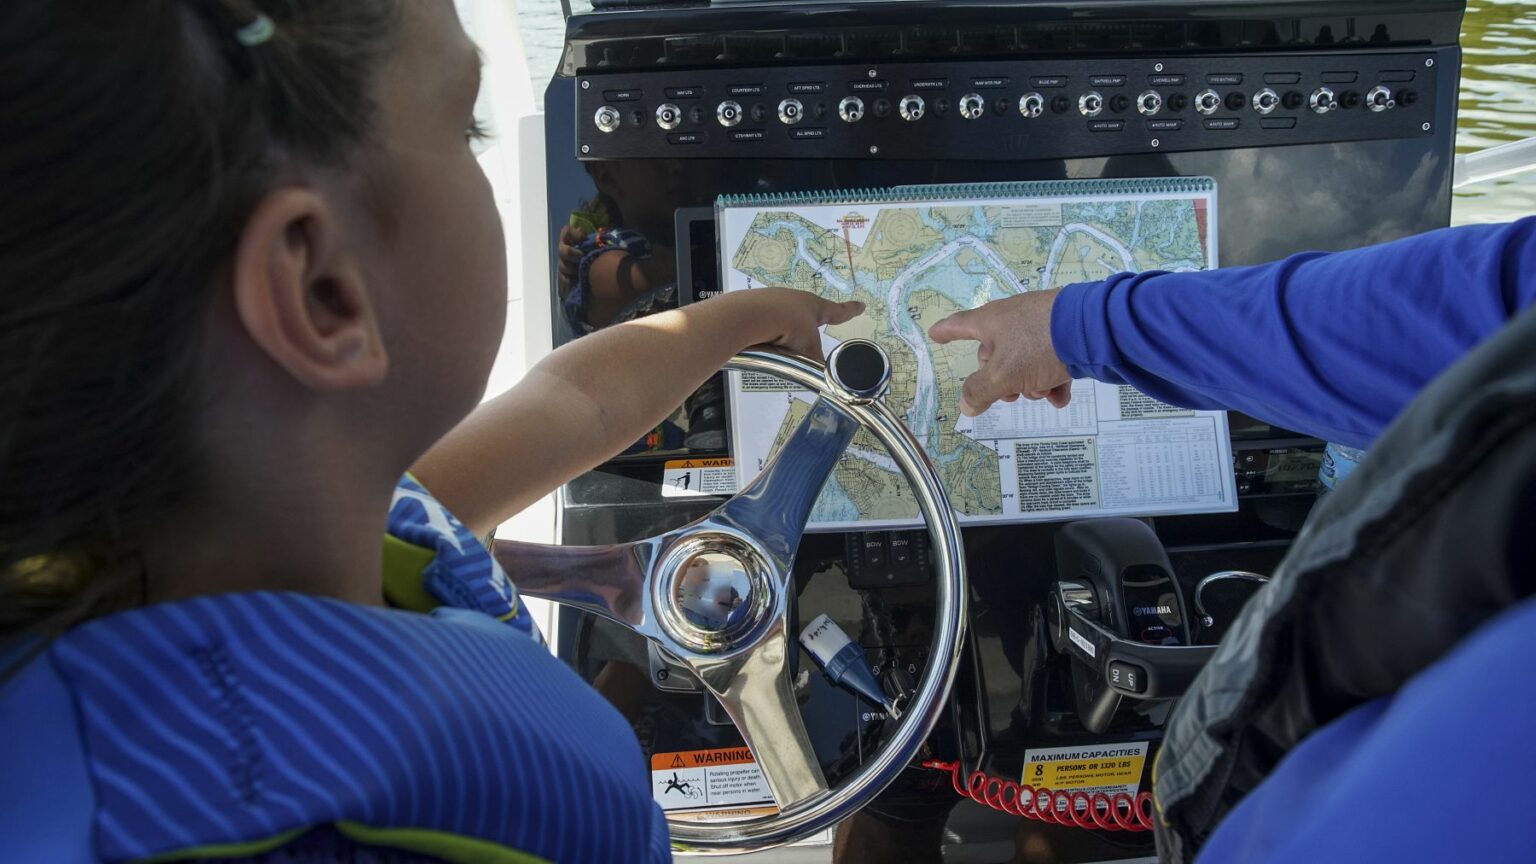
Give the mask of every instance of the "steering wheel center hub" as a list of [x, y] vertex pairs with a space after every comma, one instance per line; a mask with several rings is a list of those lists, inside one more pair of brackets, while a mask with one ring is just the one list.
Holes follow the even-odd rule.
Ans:
[[676, 544], [667, 554], [658, 571], [654, 601], [659, 627], [684, 647], [703, 654], [723, 654], [754, 644], [770, 624], [778, 605], [778, 590], [765, 555], [745, 538], [726, 533], [711, 532], [694, 535]]

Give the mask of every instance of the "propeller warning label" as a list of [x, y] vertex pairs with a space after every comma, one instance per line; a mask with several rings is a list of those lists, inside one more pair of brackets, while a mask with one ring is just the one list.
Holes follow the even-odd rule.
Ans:
[[764, 777], [748, 747], [739, 747], [652, 754], [651, 765], [653, 798], [671, 818], [690, 821], [727, 821], [753, 818], [778, 812]]
[[737, 492], [737, 473], [732, 459], [725, 458], [671, 460], [664, 462], [662, 497], [717, 496], [729, 496]]

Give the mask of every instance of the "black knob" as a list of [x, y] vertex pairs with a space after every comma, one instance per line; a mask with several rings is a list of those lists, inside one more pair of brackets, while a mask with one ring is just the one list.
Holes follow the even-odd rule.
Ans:
[[934, 110], [938, 116], [942, 116], [946, 115], [951, 106], [949, 100], [944, 97], [940, 97], [934, 100]]
[[1288, 91], [1282, 98], [1282, 105], [1289, 110], [1297, 110], [1304, 104], [1305, 98], [1301, 92], [1297, 91]]
[[1244, 108], [1247, 103], [1247, 96], [1243, 93], [1234, 91], [1228, 94], [1225, 101], [1227, 108], [1232, 111], [1238, 111]]
[[1418, 95], [1416, 91], [1410, 89], [1400, 90], [1396, 100], [1403, 105], [1411, 105], [1418, 101]]
[[823, 102], [816, 102], [812, 109], [812, 114], [815, 119], [820, 120], [824, 119], [827, 115], [828, 111], [828, 106]]
[[768, 115], [768, 107], [761, 103], [753, 104], [750, 110], [750, 116], [754, 122], [761, 123], [765, 121]]
[[995, 100], [994, 107], [994, 112], [1000, 116], [1004, 115], [1010, 111], [1012, 106], [1011, 100], [1006, 97], [999, 97]]
[[1130, 104], [1129, 96], [1121, 95], [1116, 95], [1109, 100], [1109, 106], [1112, 112], [1117, 113], [1123, 113], [1129, 108]]
[[1345, 109], [1352, 109], [1358, 107], [1362, 101], [1361, 93], [1351, 90], [1343, 93], [1339, 100], [1340, 106]]
[[881, 98], [874, 101], [873, 108], [873, 113], [878, 118], [884, 118], [890, 115], [891, 109], [891, 104], [889, 100]]
[[1065, 96], [1057, 96], [1051, 100], [1051, 110], [1055, 113], [1064, 113], [1068, 111], [1070, 107], [1070, 100]]
[[875, 343], [860, 338], [842, 342], [832, 352], [829, 358], [832, 375], [845, 389], [859, 396], [876, 396], [884, 386], [889, 377], [889, 365], [886, 355]]
[[702, 107], [696, 105], [689, 109], [689, 119], [692, 125], [699, 125], [703, 123], [705, 119], [705, 113]]
[[1176, 112], [1181, 111], [1188, 106], [1188, 98], [1185, 94], [1179, 93], [1175, 93], [1170, 96], [1167, 101], [1167, 105], [1170, 111]]
[[641, 126], [645, 125], [647, 117], [646, 113], [640, 109], [635, 109], [630, 112], [629, 118], [632, 125], [637, 126]]

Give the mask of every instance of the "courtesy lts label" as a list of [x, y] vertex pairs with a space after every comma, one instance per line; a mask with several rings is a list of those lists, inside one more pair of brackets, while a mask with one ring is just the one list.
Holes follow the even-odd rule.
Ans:
[[778, 813], [765, 779], [749, 748], [740, 747], [653, 754], [651, 758], [652, 790], [654, 799], [671, 818], [688, 821], [730, 821]]
[[1026, 752], [1022, 783], [1033, 788], [1075, 792], [1137, 795], [1149, 744], [1143, 741], [1119, 744], [1031, 749]]

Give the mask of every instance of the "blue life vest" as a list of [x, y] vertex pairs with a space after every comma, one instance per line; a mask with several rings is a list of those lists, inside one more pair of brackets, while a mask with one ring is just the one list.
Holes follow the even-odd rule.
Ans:
[[298, 594], [254, 593], [203, 597], [131, 610], [86, 623], [53, 642], [0, 690], [0, 847], [7, 861], [129, 861], [202, 848], [252, 854], [290, 841], [314, 826], [331, 826], [362, 844], [409, 850], [448, 860], [598, 862], [671, 860], [663, 815], [652, 801], [645, 763], [632, 732], [613, 708], [538, 643], [478, 612], [445, 608], [432, 615], [367, 607]]
[[[481, 544], [418, 485], [407, 479], [398, 488], [386, 544], [385, 592], [396, 605], [460, 604], [423, 614], [285, 592], [213, 595], [125, 611], [82, 624], [50, 643], [0, 687], [0, 860], [45, 862], [123, 861], [165, 856], [228, 858], [267, 854], [322, 849], [349, 846], [356, 860], [440, 860], [537, 864], [541, 862], [662, 862], [671, 860], [665, 817], [652, 801], [647, 765], [627, 721], [541, 644], [509, 583]], [[0, 668], [37, 646], [34, 642], [0, 657]]]

